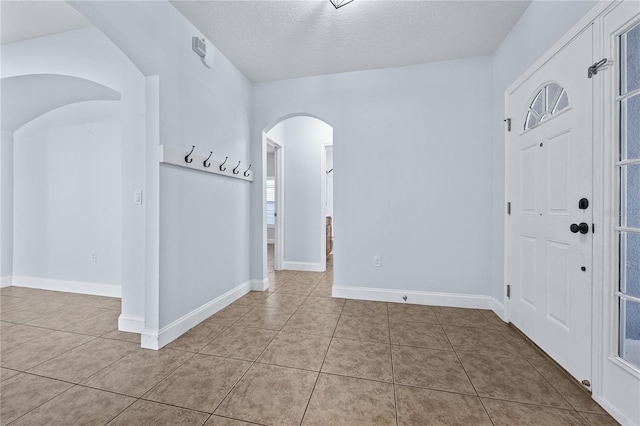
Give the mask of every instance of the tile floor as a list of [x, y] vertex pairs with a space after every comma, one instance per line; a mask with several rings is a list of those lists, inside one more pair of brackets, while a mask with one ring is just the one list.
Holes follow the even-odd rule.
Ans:
[[491, 311], [471, 310], [336, 299], [331, 299], [332, 273], [324, 274], [304, 272], [270, 272], [271, 291], [249, 293], [158, 352], [139, 348], [139, 335], [116, 331], [119, 302], [114, 299], [11, 287], [1, 290], [0, 423], [15, 425], [299, 425], [582, 425], [616, 424], [586, 393], [509, 326], [505, 325]]

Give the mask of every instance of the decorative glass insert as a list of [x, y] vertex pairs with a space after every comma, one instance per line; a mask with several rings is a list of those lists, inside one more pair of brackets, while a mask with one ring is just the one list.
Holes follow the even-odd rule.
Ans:
[[535, 96], [528, 109], [524, 126], [524, 130], [530, 129], [538, 125], [569, 106], [569, 100], [568, 95], [564, 89], [558, 83], [549, 83], [542, 88]]
[[619, 124], [620, 128], [619, 155], [616, 165], [619, 173], [620, 220], [616, 228], [619, 238], [619, 280], [616, 293], [619, 310], [619, 356], [640, 369], [640, 95], [637, 90], [640, 89], [640, 25], [639, 23], [620, 37], [620, 95], [618, 105], [620, 116]]

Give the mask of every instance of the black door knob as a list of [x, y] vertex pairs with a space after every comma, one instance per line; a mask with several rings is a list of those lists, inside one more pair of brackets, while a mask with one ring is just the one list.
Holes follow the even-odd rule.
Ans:
[[576, 233], [580, 232], [582, 234], [587, 234], [589, 230], [589, 227], [587, 223], [581, 222], [583, 223], [578, 224], [574, 224], [576, 223], [570, 225], [570, 229], [572, 233]]

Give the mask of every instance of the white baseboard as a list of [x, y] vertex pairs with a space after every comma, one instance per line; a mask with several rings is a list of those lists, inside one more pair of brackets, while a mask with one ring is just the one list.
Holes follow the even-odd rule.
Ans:
[[606, 400], [599, 396], [593, 394], [593, 399], [619, 423], [624, 426], [638, 426], [628, 418], [619, 410]]
[[247, 281], [218, 297], [188, 313], [162, 328], [159, 330], [146, 329], [142, 330], [141, 343], [142, 348], [158, 350], [179, 337], [186, 332], [214, 314], [227, 306], [250, 291], [252, 287], [252, 281]]
[[501, 319], [506, 322], [506, 318], [505, 311], [503, 303], [492, 297], [491, 298], [491, 307], [490, 309]]
[[[334, 286], [332, 292], [333, 297], [387, 302], [404, 303], [438, 306], [494, 310], [500, 304], [492, 297], [488, 296], [432, 292], [408, 290], [385, 289], [364, 287], [356, 287]], [[402, 296], [407, 296], [406, 302]]]
[[12, 287], [12, 276], [6, 276], [0, 278], [0, 288]]
[[12, 283], [13, 286], [56, 291], [76, 293], [92, 295], [121, 298], [121, 285], [97, 283], [72, 281], [35, 277], [12, 276]]
[[131, 315], [121, 314], [118, 319], [118, 331], [137, 333], [141, 333], [144, 329], [145, 322], [144, 317], [137, 316]]
[[288, 261], [282, 261], [282, 269], [285, 270], [304, 271], [319, 272], [323, 272], [325, 271], [322, 267], [321, 263], [296, 262]]
[[268, 289], [269, 287], [269, 281], [268, 276], [267, 278], [261, 279], [252, 279], [250, 282], [251, 291], [264, 291]]

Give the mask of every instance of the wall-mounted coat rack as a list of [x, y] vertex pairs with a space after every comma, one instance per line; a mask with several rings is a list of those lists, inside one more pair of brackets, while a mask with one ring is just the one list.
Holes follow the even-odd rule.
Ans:
[[237, 165], [228, 167], [228, 156], [223, 161], [219, 161], [212, 159], [213, 151], [210, 151], [205, 157], [194, 153], [196, 148], [192, 144], [191, 148], [184, 150], [170, 146], [160, 145], [160, 151], [159, 162], [163, 163], [220, 175], [253, 182], [253, 173], [251, 169], [251, 164], [242, 165], [242, 161], [238, 161]]

